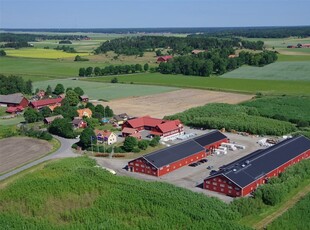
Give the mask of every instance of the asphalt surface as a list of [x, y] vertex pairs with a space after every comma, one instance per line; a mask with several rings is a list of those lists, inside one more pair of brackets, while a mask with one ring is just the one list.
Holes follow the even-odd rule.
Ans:
[[75, 139], [66, 139], [61, 137], [55, 136], [53, 137], [60, 141], [61, 145], [61, 147], [55, 152], [39, 159], [22, 166], [14, 170], [4, 174], [0, 176], [0, 181], [1, 181], [11, 176], [30, 168], [43, 162], [53, 159], [59, 158], [76, 157], [80, 155], [74, 153], [71, 148], [72, 144], [76, 143], [78, 141]]

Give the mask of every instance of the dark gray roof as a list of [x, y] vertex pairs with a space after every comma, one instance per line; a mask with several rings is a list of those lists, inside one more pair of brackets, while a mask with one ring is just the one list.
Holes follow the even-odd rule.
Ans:
[[308, 150], [310, 149], [310, 140], [303, 136], [300, 136], [288, 139], [287, 139], [273, 146], [266, 149], [262, 149], [256, 151], [221, 168], [222, 169], [208, 178], [214, 177], [218, 175], [222, 175], [226, 177], [241, 187], [244, 187], [262, 177], [271, 171], [277, 168]]
[[83, 95], [79, 97], [82, 99], [88, 99], [89, 97], [87, 95]]
[[55, 121], [53, 120], [60, 118], [58, 119], [62, 119], [64, 117], [61, 115], [57, 115], [55, 116], [47, 117], [44, 119], [48, 122], [50, 122]]
[[224, 139], [228, 137], [226, 136], [217, 130], [213, 130], [215, 131], [212, 131], [203, 135], [199, 136], [193, 139], [196, 141], [196, 142], [203, 146], [205, 146], [213, 143]]
[[18, 104], [22, 101], [24, 97], [22, 93], [16, 93], [14, 94], [4, 95], [0, 95], [0, 103], [14, 104]]
[[190, 141], [183, 142], [164, 149], [153, 152], [142, 157], [157, 168], [160, 168], [164, 166], [185, 158], [192, 155], [205, 150], [204, 149], [204, 148], [193, 140], [188, 140]]
[[76, 125], [80, 125], [78, 124], [84, 119], [77, 117], [75, 117], [72, 122], [72, 124]]

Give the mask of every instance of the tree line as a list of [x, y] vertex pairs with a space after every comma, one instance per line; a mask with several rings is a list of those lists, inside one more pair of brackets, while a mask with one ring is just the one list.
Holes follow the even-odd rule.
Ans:
[[41, 34], [35, 34], [23, 33], [19, 34], [11, 33], [1, 33], [0, 40], [0, 42], [33, 42], [41, 40], [80, 40], [88, 38], [88, 36], [82, 35], [71, 35], [67, 34], [63, 35]]
[[[258, 50], [261, 50], [263, 47], [263, 42], [243, 41], [239, 38], [218, 38], [202, 36], [196, 37], [191, 36], [185, 37], [175, 37], [153, 36], [139, 36], [135, 37], [127, 37], [110, 40], [105, 42], [95, 50], [95, 54], [104, 53], [109, 51], [113, 51], [118, 54], [131, 55], [143, 55], [144, 52], [149, 51], [154, 51], [158, 48], [163, 48], [170, 49], [172, 54], [179, 54], [181, 55], [190, 53], [194, 49], [208, 50], [218, 48], [231, 48], [235, 47], [242, 48], [243, 42], [248, 46], [246, 47], [250, 49], [253, 47]], [[252, 42], [255, 45], [251, 45]]]
[[98, 67], [92, 68], [94, 67], [88, 67], [84, 68], [84, 67], [79, 69], [79, 76], [84, 77], [88, 77], [93, 75], [98, 76], [115, 75], [124, 74], [128, 74], [140, 72], [147, 71], [149, 70], [149, 66], [146, 62], [143, 67], [141, 64], [125, 65], [110, 65], [103, 68]]
[[27, 43], [29, 42], [20, 41], [16, 41], [18, 42], [9, 42], [4, 44], [0, 46], [0, 48], [13, 48], [17, 49], [25, 47], [30, 47], [32, 46]]
[[12, 76], [14, 75], [9, 76], [5, 76], [1, 74], [0, 75], [0, 94], [4, 94], [4, 95], [17, 93], [30, 94], [28, 95], [32, 94], [32, 81], [30, 80], [25, 81], [22, 77], [18, 76]]
[[64, 46], [58, 46], [55, 48], [53, 49], [57, 50], [61, 50], [68, 53], [77, 53], [77, 52], [73, 47], [62, 45]]
[[245, 64], [253, 66], [263, 66], [275, 62], [277, 59], [277, 54], [271, 51], [264, 51], [260, 53], [252, 53], [243, 51], [239, 53], [238, 57], [229, 58], [229, 55], [234, 53], [233, 49], [222, 48], [224, 49], [216, 49], [209, 52], [202, 52], [196, 55], [190, 55], [174, 57], [174, 58], [165, 63], [165, 62], [160, 63], [157, 71], [164, 74], [179, 74], [201, 76], [209, 76], [214, 73], [220, 75], [233, 70]]

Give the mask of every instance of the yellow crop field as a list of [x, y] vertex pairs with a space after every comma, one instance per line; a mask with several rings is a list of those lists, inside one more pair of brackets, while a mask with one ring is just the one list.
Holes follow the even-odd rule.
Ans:
[[53, 59], [66, 58], [75, 57], [76, 55], [85, 56], [90, 55], [87, 53], [67, 53], [60, 50], [49, 49], [33, 48], [25, 48], [21, 49], [8, 49], [4, 51], [7, 53], [7, 56], [21, 57], [32, 58], [42, 58]]

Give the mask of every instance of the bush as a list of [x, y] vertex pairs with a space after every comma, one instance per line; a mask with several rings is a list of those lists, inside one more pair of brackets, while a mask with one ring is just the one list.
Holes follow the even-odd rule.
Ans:
[[115, 77], [111, 79], [111, 83], [118, 83], [118, 79]]
[[135, 153], [139, 153], [141, 150], [138, 148], [136, 147], [131, 151]]
[[160, 138], [159, 136], [155, 136], [150, 142], [149, 144], [151, 147], [155, 147], [159, 144]]
[[149, 141], [147, 140], [142, 140], [138, 142], [138, 148], [142, 150], [146, 150], [149, 145]]

